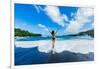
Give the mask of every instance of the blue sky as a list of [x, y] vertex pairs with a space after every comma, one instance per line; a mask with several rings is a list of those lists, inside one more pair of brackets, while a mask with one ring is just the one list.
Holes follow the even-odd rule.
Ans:
[[15, 28], [20, 28], [24, 30], [27, 30], [34, 33], [40, 33], [44, 35], [50, 35], [49, 31], [48, 33], [48, 28], [51, 32], [51, 30], [57, 30], [59, 29], [58, 33], [56, 34], [59, 35], [72, 34], [77, 33], [81, 31], [90, 30], [88, 29], [93, 29], [93, 20], [94, 22], [93, 8], [86, 8], [74, 7], [58, 6], [52, 6], [40, 5], [24, 4], [17, 4], [19, 3], [15, 4], [15, 10], [14, 8], [15, 14], [14, 13], [15, 23]]

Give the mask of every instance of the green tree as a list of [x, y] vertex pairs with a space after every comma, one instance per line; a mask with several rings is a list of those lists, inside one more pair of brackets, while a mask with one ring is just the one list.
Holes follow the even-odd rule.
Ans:
[[28, 31], [22, 30], [18, 28], [15, 28], [14, 31], [15, 32], [15, 36], [25, 37], [26, 36], [41, 36], [41, 34], [38, 34], [32, 33]]

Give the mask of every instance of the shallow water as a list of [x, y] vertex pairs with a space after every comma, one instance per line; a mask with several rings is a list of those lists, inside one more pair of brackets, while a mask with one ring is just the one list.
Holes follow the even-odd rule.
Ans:
[[[46, 40], [51, 40], [51, 37], [50, 36], [46, 37], [42, 37], [41, 36], [37, 37], [16, 37], [16, 39], [14, 40], [19, 41], [33, 41]], [[78, 37], [72, 36], [58, 36], [57, 35], [56, 40], [63, 40], [76, 39], [89, 39], [87, 40], [91, 39], [90, 40], [94, 38], [91, 37], [86, 35], [84, 36], [76, 36]]]

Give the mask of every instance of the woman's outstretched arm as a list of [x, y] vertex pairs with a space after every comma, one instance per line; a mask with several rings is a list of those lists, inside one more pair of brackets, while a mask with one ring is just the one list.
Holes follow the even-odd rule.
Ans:
[[47, 28], [49, 33], [51, 34], [51, 32], [49, 28]]
[[57, 29], [55, 33], [57, 33], [60, 29], [61, 28]]

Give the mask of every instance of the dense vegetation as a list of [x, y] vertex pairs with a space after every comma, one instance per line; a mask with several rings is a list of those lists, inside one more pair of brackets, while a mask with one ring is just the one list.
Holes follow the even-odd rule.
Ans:
[[22, 30], [18, 28], [13, 29], [15, 30], [15, 36], [23, 37], [28, 36], [41, 36], [41, 34], [38, 34], [32, 33], [28, 31]]
[[78, 33], [81, 35], [85, 35], [86, 34], [92, 37], [94, 37], [94, 30], [92, 29], [93, 30], [89, 30], [84, 32]]
[[81, 32], [77, 34], [69, 35], [72, 36], [77, 36], [86, 35], [90, 35], [88, 36], [94, 37], [94, 30], [92, 29], [93, 30], [89, 30], [87, 31]]

